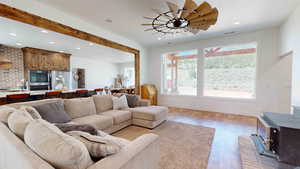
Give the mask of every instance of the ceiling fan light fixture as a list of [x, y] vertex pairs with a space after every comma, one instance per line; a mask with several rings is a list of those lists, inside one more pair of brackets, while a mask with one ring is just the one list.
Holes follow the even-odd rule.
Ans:
[[210, 4], [206, 2], [204, 2], [198, 6], [193, 0], [186, 0], [184, 7], [180, 9], [176, 4], [169, 2], [166, 3], [170, 11], [164, 12], [159, 11], [161, 10], [154, 9], [153, 11], [159, 15], [153, 18], [151, 17], [143, 17], [148, 20], [152, 20], [152, 23], [142, 24], [142, 26], [149, 26], [153, 27], [145, 30], [145, 31], [149, 31], [153, 30], [160, 33], [164, 34], [179, 34], [185, 32], [189, 32], [194, 34], [198, 34], [199, 30], [204, 30], [204, 31], [208, 30], [210, 26], [215, 25], [217, 21], [219, 13], [216, 8], [212, 8]]

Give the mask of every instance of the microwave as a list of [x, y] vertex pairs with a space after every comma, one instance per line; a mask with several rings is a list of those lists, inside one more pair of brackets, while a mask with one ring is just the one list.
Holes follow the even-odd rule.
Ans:
[[51, 88], [51, 71], [39, 70], [29, 70], [29, 84], [30, 90], [50, 90]]

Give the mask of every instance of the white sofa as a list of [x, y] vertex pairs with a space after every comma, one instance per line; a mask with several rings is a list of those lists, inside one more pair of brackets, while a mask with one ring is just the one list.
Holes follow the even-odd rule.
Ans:
[[[167, 108], [161, 107], [153, 107], [149, 106], [148, 108], [154, 111], [146, 112], [142, 111], [142, 107], [132, 108], [125, 110], [112, 110], [112, 101], [111, 96], [94, 96], [90, 98], [72, 99], [65, 100], [61, 99], [51, 99], [13, 104], [9, 105], [10, 106], [16, 108], [26, 105], [30, 106], [43, 103], [56, 102], [64, 102], [65, 110], [70, 116], [72, 118], [72, 122], [79, 124], [88, 124], [93, 125], [96, 129], [104, 131], [108, 133], [112, 133], [135, 123], [132, 123], [137, 120], [136, 125], [152, 128], [166, 120]], [[153, 134], [146, 134], [134, 140], [117, 154], [104, 158], [86, 169], [158, 169], [159, 155], [159, 149], [158, 136]], [[37, 155], [20, 139], [8, 128], [6, 124], [0, 122], [0, 152], [0, 169], [54, 169], [51, 165], [42, 159]], [[140, 105], [144, 106], [149, 104], [147, 101], [141, 101]], [[144, 114], [138, 115], [140, 111], [145, 113]], [[93, 115], [93, 109], [97, 110]], [[94, 108], [90, 107], [94, 104]], [[161, 113], [154, 113], [159, 111]]]

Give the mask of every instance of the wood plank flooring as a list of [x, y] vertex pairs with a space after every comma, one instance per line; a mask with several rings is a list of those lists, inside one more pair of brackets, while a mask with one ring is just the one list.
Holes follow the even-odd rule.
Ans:
[[[241, 169], [241, 165], [239, 152], [238, 145], [238, 136], [249, 135], [256, 132], [256, 118], [236, 115], [230, 115], [226, 114], [209, 112], [190, 110], [174, 108], [170, 108], [169, 115], [168, 119], [174, 121], [195, 125], [199, 125], [214, 128], [216, 129], [216, 131], [213, 143], [209, 161], [207, 169]], [[130, 136], [131, 138], [126, 139], [135, 139], [132, 137], [137, 137], [143, 134], [145, 129], [137, 127], [130, 127], [136, 131], [136, 136]], [[113, 135], [126, 138], [125, 134], [124, 130], [116, 133]]]

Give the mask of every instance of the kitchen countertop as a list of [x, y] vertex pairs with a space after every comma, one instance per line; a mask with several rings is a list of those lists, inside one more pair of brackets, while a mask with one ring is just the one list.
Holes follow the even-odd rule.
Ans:
[[[25, 90], [22, 90], [18, 91], [0, 91], [0, 98], [6, 98], [7, 95], [16, 94], [29, 94], [34, 96], [37, 95], [43, 95], [47, 92], [56, 91], [58, 90], [47, 90], [31, 91]], [[77, 90], [85, 90], [94, 91], [94, 89], [72, 89], [68, 90], [65, 90], [61, 92], [64, 93], [72, 93], [76, 91]]]

